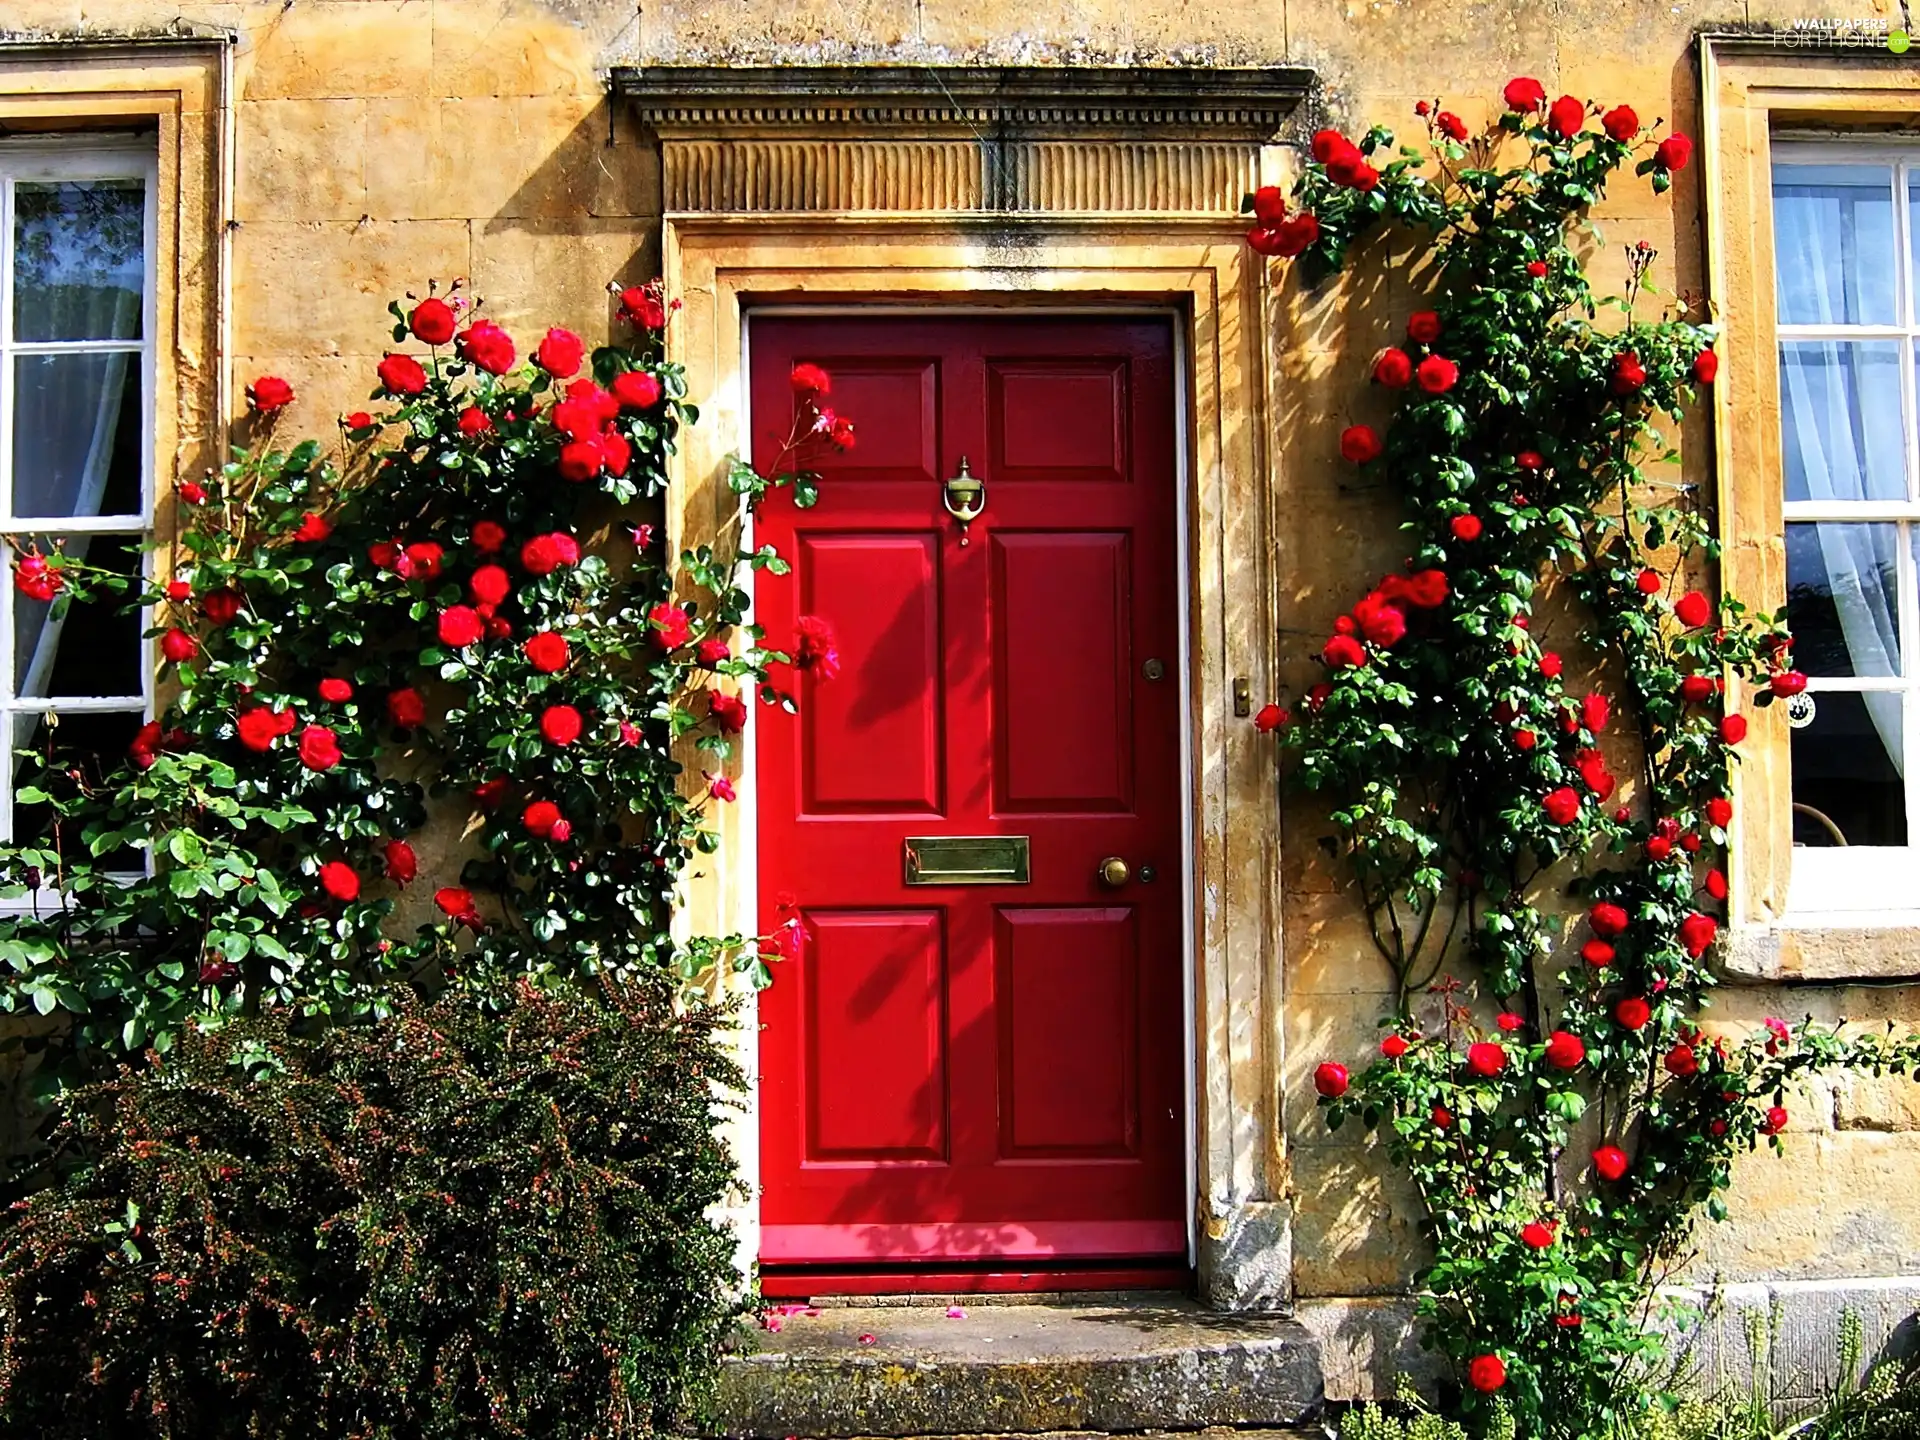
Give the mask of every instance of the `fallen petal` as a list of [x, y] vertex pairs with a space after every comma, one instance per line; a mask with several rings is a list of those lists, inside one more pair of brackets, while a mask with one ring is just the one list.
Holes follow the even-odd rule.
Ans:
[[946, 1314], [946, 1318], [953, 1319], [961, 1319], [966, 1318], [964, 1310], [960, 1306], [957, 1305], [948, 1307]]

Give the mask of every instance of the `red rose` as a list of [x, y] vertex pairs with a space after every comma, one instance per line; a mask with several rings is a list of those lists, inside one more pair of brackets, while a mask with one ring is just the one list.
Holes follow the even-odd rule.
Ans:
[[492, 520], [481, 520], [472, 527], [471, 540], [475, 548], [481, 552], [489, 554], [497, 552], [503, 546], [506, 536], [505, 528]]
[[1783, 1107], [1775, 1106], [1769, 1108], [1765, 1113], [1764, 1123], [1760, 1126], [1760, 1133], [1769, 1136], [1777, 1135], [1786, 1128], [1789, 1117], [1787, 1112]]
[[1524, 450], [1516, 453], [1515, 457], [1515, 463], [1519, 468], [1529, 471], [1538, 471], [1544, 467], [1544, 459], [1538, 451]]
[[1677, 1044], [1668, 1051], [1663, 1062], [1665, 1069], [1677, 1078], [1690, 1078], [1698, 1073], [1699, 1067], [1697, 1054], [1693, 1047], [1687, 1044]]
[[605, 457], [600, 443], [596, 438], [570, 442], [561, 448], [557, 467], [562, 478], [573, 483], [582, 483], [594, 477], [602, 467]]
[[1588, 749], [1580, 753], [1576, 760], [1576, 766], [1584, 782], [1603, 802], [1611, 796], [1616, 783], [1615, 778], [1606, 767], [1603, 755], [1597, 750]]
[[737, 793], [731, 781], [724, 776], [715, 776], [709, 775], [709, 794], [717, 800], [730, 803], [737, 799]]
[[386, 706], [389, 719], [397, 727], [403, 729], [414, 729], [424, 724], [426, 716], [423, 699], [417, 691], [411, 688], [405, 688], [391, 692], [387, 697]]
[[1542, 803], [1548, 817], [1554, 824], [1563, 826], [1572, 823], [1579, 814], [1581, 803], [1580, 795], [1571, 788], [1562, 786], [1548, 793], [1543, 799]]
[[1644, 366], [1634, 352], [1622, 352], [1614, 356], [1609, 384], [1612, 393], [1625, 396], [1638, 391], [1645, 383], [1647, 377]]
[[1366, 662], [1366, 654], [1361, 644], [1350, 635], [1337, 634], [1331, 638], [1323, 649], [1321, 656], [1324, 663], [1335, 669], [1358, 667]]
[[559, 634], [549, 631], [542, 631], [532, 636], [524, 643], [523, 650], [529, 661], [536, 670], [544, 674], [554, 673], [565, 667], [570, 657], [568, 642]]
[[1285, 216], [1287, 207], [1283, 191], [1277, 186], [1270, 185], [1260, 187], [1251, 195], [1251, 212], [1262, 225], [1276, 225]]
[[793, 663], [796, 668], [810, 671], [823, 680], [831, 680], [838, 675], [840, 662], [836, 634], [830, 622], [820, 616], [802, 615], [796, 620], [796, 632], [793, 647]]
[[1434, 128], [1445, 137], [1456, 142], [1464, 142], [1468, 136], [1468, 127], [1460, 117], [1451, 112], [1441, 111], [1434, 117]]
[[539, 838], [550, 838], [553, 830], [561, 821], [561, 812], [553, 802], [542, 800], [530, 804], [523, 813], [523, 826], [529, 833]]
[[1596, 692], [1591, 692], [1583, 699], [1581, 707], [1581, 717], [1584, 728], [1593, 733], [1597, 734], [1605, 728], [1610, 718], [1610, 704], [1606, 695]]
[[1490, 1077], [1499, 1073], [1505, 1068], [1507, 1060], [1505, 1049], [1497, 1043], [1484, 1041], [1469, 1045], [1466, 1054], [1466, 1061], [1469, 1071], [1480, 1077]]
[[1733, 814], [1732, 802], [1726, 797], [1713, 797], [1706, 802], [1704, 812], [1710, 823], [1718, 828], [1725, 828], [1731, 821]]
[[292, 533], [292, 539], [297, 542], [315, 543], [327, 539], [332, 531], [331, 521], [318, 513], [308, 512], [302, 516], [300, 524]]
[[462, 919], [474, 913], [474, 900], [470, 891], [450, 887], [437, 890], [434, 897], [435, 905], [449, 916], [458, 919]]
[[185, 503], [196, 506], [205, 504], [208, 499], [208, 491], [196, 482], [188, 481], [180, 484], [176, 489], [177, 496]]
[[708, 691], [708, 714], [722, 733], [736, 733], [743, 729], [748, 719], [746, 703], [739, 697], [719, 691]]
[[1482, 521], [1471, 513], [1452, 517], [1449, 523], [1449, 529], [1454, 538], [1463, 543], [1471, 543], [1479, 539], [1483, 531]]
[[1523, 1017], [1517, 1014], [1509, 1012], [1502, 1012], [1496, 1016], [1495, 1023], [1501, 1031], [1510, 1033], [1519, 1031], [1526, 1025]]
[[822, 367], [809, 363], [802, 363], [794, 367], [790, 375], [791, 388], [796, 395], [828, 396], [831, 392], [830, 376]]
[[422, 342], [432, 346], [444, 345], [454, 338], [456, 327], [456, 319], [453, 311], [447, 303], [436, 297], [429, 297], [414, 308], [409, 320], [409, 326], [414, 336]]
[[1398, 1059], [1405, 1055], [1410, 1047], [1407, 1039], [1395, 1032], [1383, 1038], [1380, 1047], [1381, 1053], [1389, 1059]]
[[361, 883], [356, 871], [343, 862], [335, 860], [327, 862], [321, 866], [319, 876], [323, 889], [333, 899], [341, 903], [349, 903], [359, 898]]
[[273, 376], [261, 376], [245, 389], [249, 407], [260, 413], [271, 413], [282, 409], [294, 400], [293, 387], [283, 379]]
[[582, 556], [578, 542], [571, 535], [561, 532], [554, 532], [545, 537], [551, 544], [560, 566], [572, 566], [577, 564]]
[[691, 637], [691, 626], [688, 614], [681, 606], [668, 602], [659, 602], [649, 609], [648, 618], [652, 641], [661, 650], [670, 652], [687, 644]]
[[1625, 932], [1629, 924], [1629, 916], [1623, 908], [1610, 902], [1600, 902], [1591, 908], [1588, 919], [1590, 927], [1596, 935], [1606, 938], [1617, 937]]
[[1430, 1112], [1432, 1120], [1437, 1128], [1445, 1130], [1451, 1127], [1454, 1118], [1451, 1112], [1443, 1106], [1435, 1105]]
[[490, 563], [475, 570], [469, 581], [469, 588], [474, 599], [478, 604], [496, 607], [505, 602], [510, 593], [510, 578], [504, 568]]
[[1522, 1227], [1521, 1238], [1528, 1247], [1537, 1250], [1548, 1248], [1555, 1242], [1555, 1227], [1535, 1220]]
[[1558, 137], [1567, 138], [1575, 136], [1584, 128], [1587, 112], [1585, 103], [1569, 95], [1564, 95], [1553, 102], [1549, 110], [1548, 120], [1551, 131]]
[[[1506, 1368], [1501, 1357], [1495, 1354], [1484, 1354], [1474, 1358], [1468, 1366], [1468, 1377], [1471, 1387], [1482, 1393], [1491, 1393], [1500, 1389], [1506, 1382]], [[1528, 84], [1538, 84], [1529, 80]], [[1509, 92], [1514, 87], [1510, 83]]]
[[474, 645], [483, 638], [484, 628], [480, 616], [470, 607], [463, 605], [455, 605], [442, 612], [438, 619], [438, 637], [442, 643], [456, 649]]
[[1679, 690], [1680, 698], [1687, 703], [1699, 703], [1708, 699], [1716, 693], [1716, 687], [1713, 679], [1704, 675], [1690, 674], [1683, 677]]
[[1795, 670], [1774, 673], [1769, 680], [1770, 691], [1776, 698], [1787, 698], [1804, 692], [1808, 683], [1806, 674]]
[[368, 560], [378, 569], [385, 571], [395, 571], [401, 567], [402, 548], [396, 541], [383, 541], [370, 544], [367, 549]]
[[830, 442], [837, 448], [843, 451], [850, 450], [856, 445], [853, 421], [843, 416], [838, 416], [831, 419], [827, 432]]
[[1268, 703], [1254, 717], [1253, 722], [1256, 729], [1262, 733], [1270, 733], [1286, 725], [1290, 719], [1289, 711], [1275, 703]]
[[1368, 425], [1361, 424], [1348, 427], [1340, 436], [1340, 453], [1345, 460], [1356, 465], [1369, 463], [1381, 454], [1381, 443], [1375, 431]]
[[374, 421], [368, 413], [363, 411], [350, 412], [343, 419], [343, 423], [347, 429], [351, 431], [366, 430], [374, 428]]
[[495, 777], [475, 785], [472, 792], [474, 800], [483, 808], [490, 810], [496, 807], [504, 798], [509, 787], [509, 781], [502, 777]]
[[1413, 362], [1406, 352], [1396, 347], [1390, 347], [1382, 351], [1376, 362], [1373, 371], [1373, 379], [1378, 383], [1389, 388], [1397, 389], [1405, 387], [1413, 377]]
[[407, 545], [403, 552], [409, 563], [409, 575], [425, 580], [437, 579], [441, 572], [444, 552], [441, 546], [435, 542], [423, 541]]
[[298, 743], [298, 752], [303, 765], [314, 771], [323, 772], [339, 764], [343, 757], [337, 741], [336, 731], [324, 726], [310, 725], [302, 729]]
[[1618, 1001], [1613, 1009], [1613, 1017], [1619, 1024], [1628, 1029], [1637, 1031], [1645, 1026], [1651, 1018], [1651, 1007], [1643, 997], [1625, 997]]
[[1656, 835], [1648, 839], [1645, 846], [1645, 853], [1650, 860], [1657, 861], [1663, 861], [1670, 857], [1673, 842], [1663, 836]]
[[1337, 157], [1327, 167], [1328, 176], [1338, 184], [1363, 192], [1369, 192], [1378, 186], [1379, 173], [1357, 149]]
[[236, 591], [224, 588], [208, 592], [202, 599], [202, 609], [209, 621], [216, 626], [225, 626], [234, 620], [242, 609], [243, 597]]
[[695, 652], [696, 663], [705, 669], [712, 669], [730, 658], [731, 652], [729, 643], [726, 639], [717, 636], [704, 639], [697, 645]]
[[484, 372], [495, 375], [505, 374], [513, 368], [515, 361], [515, 347], [509, 335], [500, 327], [489, 321], [478, 320], [462, 333], [456, 343], [456, 351], [459, 356]]
[[486, 412], [477, 406], [469, 406], [462, 410], [457, 419], [457, 427], [464, 436], [473, 437], [489, 432], [493, 427], [493, 422]]
[[1734, 713], [1724, 716], [1719, 724], [1719, 734], [1724, 743], [1731, 746], [1741, 743], [1747, 735], [1748, 723], [1745, 715]]
[[1439, 355], [1430, 355], [1421, 361], [1416, 370], [1416, 378], [1421, 390], [1436, 395], [1445, 393], [1457, 382], [1459, 371], [1455, 363]]
[[1608, 110], [1602, 117], [1603, 127], [1610, 138], [1623, 143], [1631, 141], [1640, 130], [1638, 118], [1633, 108], [1623, 104]]
[[1516, 77], [1508, 82], [1503, 91], [1503, 98], [1510, 111], [1528, 111], [1538, 108], [1545, 102], [1545, 89], [1538, 80], [1528, 77]]
[[545, 576], [561, 566], [561, 558], [552, 536], [537, 536], [527, 541], [523, 546], [520, 553], [521, 564], [528, 572], [537, 576]]
[[663, 329], [667, 323], [668, 309], [663, 299], [661, 281], [657, 279], [643, 286], [627, 287], [620, 294], [620, 317], [637, 328], [652, 330]]
[[266, 707], [255, 707], [242, 712], [238, 717], [236, 727], [238, 738], [245, 747], [258, 753], [264, 753], [271, 749], [276, 739], [287, 731], [278, 717]]
[[59, 571], [49, 565], [46, 558], [34, 552], [20, 557], [14, 569], [14, 584], [17, 591], [38, 602], [49, 603], [64, 586], [64, 580]]
[[1545, 277], [1548, 273], [1548, 265], [1542, 261], [1536, 260], [1527, 263], [1526, 270], [1529, 276], [1536, 279]]
[[1449, 592], [1448, 578], [1443, 570], [1427, 569], [1415, 573], [1404, 582], [1402, 592], [1409, 603], [1420, 609], [1434, 609], [1443, 604]]
[[1553, 1068], [1565, 1071], [1575, 1069], [1584, 1061], [1586, 1054], [1583, 1042], [1576, 1036], [1564, 1030], [1555, 1030], [1549, 1036], [1543, 1051], [1543, 1057]]
[[1681, 944], [1691, 958], [1697, 960], [1714, 941], [1718, 931], [1717, 922], [1710, 916], [1695, 912], [1686, 917], [1679, 926], [1678, 937]]
[[1583, 944], [1580, 952], [1583, 960], [1594, 969], [1603, 968], [1613, 961], [1616, 953], [1614, 947], [1602, 940], [1590, 939]]
[[1664, 581], [1658, 572], [1651, 569], [1642, 569], [1636, 576], [1635, 583], [1637, 590], [1644, 595], [1652, 595], [1657, 593], [1664, 587]]
[[1323, 128], [1314, 134], [1309, 144], [1314, 160], [1324, 165], [1345, 154], [1354, 151], [1353, 145], [1339, 131]]
[[1601, 1179], [1610, 1182], [1617, 1181], [1625, 1175], [1630, 1163], [1629, 1157], [1623, 1149], [1608, 1144], [1592, 1152], [1591, 1158], [1595, 1171]]
[[1712, 607], [1706, 597], [1700, 591], [1688, 591], [1674, 603], [1674, 612], [1677, 619], [1690, 628], [1702, 628], [1712, 619]]
[[1296, 257], [1313, 245], [1320, 236], [1320, 225], [1317, 216], [1310, 212], [1302, 211], [1287, 218], [1266, 232], [1271, 238], [1271, 254], [1285, 258]]
[[1562, 673], [1564, 666], [1563, 658], [1556, 652], [1549, 651], [1542, 654], [1539, 661], [1539, 669], [1541, 674], [1548, 678], [1558, 678]]
[[1536, 746], [1538, 737], [1532, 730], [1522, 728], [1515, 731], [1513, 736], [1514, 746], [1524, 752], [1530, 751]]
[[1697, 383], [1710, 386], [1717, 379], [1718, 364], [1717, 354], [1712, 348], [1706, 348], [1697, 353], [1690, 372]]
[[343, 703], [351, 699], [353, 692], [353, 687], [347, 680], [336, 678], [327, 678], [319, 681], [318, 692], [321, 699], [331, 703]]
[[1690, 159], [1693, 147], [1690, 139], [1684, 135], [1674, 134], [1662, 141], [1655, 151], [1656, 163], [1672, 173], [1684, 169]]
[[403, 887], [412, 882], [417, 874], [417, 857], [409, 843], [403, 840], [393, 840], [386, 843], [384, 850], [384, 869], [387, 877]]
[[1337, 1062], [1327, 1061], [1320, 1064], [1314, 1072], [1313, 1083], [1319, 1095], [1335, 1100], [1345, 1094], [1349, 1087], [1350, 1079], [1347, 1068]]
[[1390, 647], [1406, 634], [1405, 614], [1396, 606], [1386, 603], [1379, 591], [1368, 594], [1355, 608], [1353, 618], [1362, 633], [1369, 642], [1384, 647]]
[[612, 393], [624, 408], [636, 410], [651, 409], [661, 398], [662, 388], [658, 379], [650, 373], [642, 370], [624, 371], [614, 379]]
[[556, 327], [548, 330], [532, 357], [540, 367], [557, 378], [567, 378], [577, 373], [582, 363], [584, 347], [580, 337], [564, 329]]
[[198, 649], [197, 643], [190, 634], [177, 628], [168, 630], [162, 637], [161, 646], [162, 652], [167, 660], [176, 664], [184, 663], [192, 658]]
[[583, 727], [582, 718], [578, 710], [569, 705], [554, 705], [546, 708], [540, 718], [539, 727], [546, 740], [555, 745], [568, 746], [578, 739]]
[[409, 355], [388, 353], [377, 367], [377, 374], [382, 386], [389, 394], [397, 396], [416, 395], [424, 391], [427, 381], [426, 373], [417, 361]]
[[1704, 886], [1709, 896], [1718, 901], [1725, 901], [1729, 893], [1729, 885], [1728, 878], [1722, 870], [1716, 868], [1710, 870], [1705, 877]]

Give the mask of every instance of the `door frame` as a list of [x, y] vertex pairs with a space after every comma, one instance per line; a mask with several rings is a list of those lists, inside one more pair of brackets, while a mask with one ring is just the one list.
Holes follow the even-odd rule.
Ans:
[[[1113, 215], [1027, 217], [744, 215], [670, 211], [663, 220], [662, 266], [667, 292], [684, 303], [669, 329], [669, 348], [703, 407], [701, 422], [684, 433], [666, 509], [670, 554], [701, 542], [732, 515], [736, 500], [724, 482], [726, 455], [747, 449], [747, 323], [750, 312], [778, 306], [869, 306], [1145, 309], [1175, 315], [1184, 400], [1183, 568], [1187, 723], [1183, 735], [1190, 966], [1188, 1004], [1192, 1231], [1201, 1295], [1224, 1308], [1272, 1309], [1291, 1303], [1291, 1226], [1279, 1087], [1286, 1045], [1280, 924], [1280, 843], [1273, 746], [1235, 707], [1240, 683], [1255, 704], [1277, 693], [1278, 606], [1273, 561], [1274, 446], [1268, 442], [1274, 325], [1278, 315], [1264, 262], [1249, 251], [1233, 216]], [[720, 845], [690, 882], [678, 922], [688, 934], [751, 934], [756, 925], [757, 819], [752, 785], [718, 819]], [[743, 1199], [726, 1216], [735, 1224], [745, 1273], [759, 1256], [756, 1030], [746, 1023], [737, 1038], [751, 1087], [728, 1132], [743, 1171]]]
[[[752, 373], [752, 328], [755, 320], [788, 317], [979, 318], [990, 315], [1014, 315], [1022, 318], [1079, 317], [1162, 320], [1169, 326], [1173, 367], [1172, 422], [1176, 439], [1173, 496], [1177, 593], [1187, 599], [1178, 612], [1178, 675], [1192, 677], [1193, 594], [1190, 579], [1192, 443], [1188, 323], [1181, 309], [1173, 304], [1142, 304], [1121, 299], [1073, 305], [1043, 302], [1016, 306], [964, 302], [939, 303], [877, 296], [858, 304], [834, 297], [810, 304], [779, 300], [757, 305], [745, 299], [741, 315], [740, 372], [744, 382]], [[1179, 697], [1179, 770], [1181, 901], [1188, 920], [1181, 930], [1181, 1057], [1183, 1181], [1185, 1195], [1197, 1194], [1198, 1166], [1197, 1101], [1195, 879], [1194, 689], [1190, 682], [1181, 686]], [[742, 795], [751, 793], [754, 814], [747, 842], [753, 847], [751, 882], [757, 891], [759, 846], [757, 785], [741, 786]], [[757, 726], [742, 732], [740, 771], [747, 777], [757, 774]], [[1197, 1260], [1197, 1207], [1189, 1204], [1184, 1217], [1187, 1265], [1193, 1269]], [[752, 435], [751, 385], [746, 384], [741, 397], [739, 442], [744, 448]], [[754, 543], [751, 515], [741, 524], [744, 544]]]

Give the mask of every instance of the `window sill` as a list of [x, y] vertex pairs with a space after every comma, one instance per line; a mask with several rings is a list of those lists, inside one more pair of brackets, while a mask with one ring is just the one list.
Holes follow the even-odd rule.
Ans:
[[1888, 911], [1869, 916], [1861, 913], [1800, 914], [1785, 916], [1769, 925], [1740, 926], [1729, 931], [1719, 967], [1725, 979], [1735, 982], [1894, 980], [1920, 980], [1920, 911]]

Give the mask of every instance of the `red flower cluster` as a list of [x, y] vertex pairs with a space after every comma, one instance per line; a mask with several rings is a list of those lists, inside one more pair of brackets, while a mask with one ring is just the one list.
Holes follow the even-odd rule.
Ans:
[[595, 477], [603, 469], [617, 477], [625, 474], [631, 462], [632, 448], [628, 439], [614, 424], [622, 410], [622, 400], [584, 376], [568, 385], [564, 399], [555, 404], [549, 415], [554, 428], [563, 439], [557, 467], [563, 479], [579, 484]]
[[51, 566], [45, 557], [35, 551], [19, 556], [14, 571], [14, 584], [17, 591], [30, 599], [49, 604], [64, 587], [64, 579], [57, 568]]
[[1380, 175], [1358, 147], [1335, 130], [1323, 128], [1312, 137], [1311, 148], [1314, 159], [1325, 166], [1328, 176], [1337, 184], [1362, 192], [1372, 191], [1379, 183]]
[[1313, 213], [1304, 211], [1288, 216], [1285, 200], [1278, 186], [1265, 186], [1254, 193], [1251, 202], [1256, 224], [1248, 233], [1248, 244], [1255, 252], [1264, 256], [1290, 258], [1300, 255], [1320, 237], [1320, 223]]
[[1448, 578], [1443, 570], [1427, 569], [1409, 576], [1389, 575], [1357, 603], [1350, 615], [1337, 619], [1334, 634], [1322, 651], [1323, 662], [1333, 668], [1350, 668], [1366, 663], [1366, 653], [1357, 636], [1382, 648], [1390, 648], [1406, 635], [1410, 610], [1433, 610], [1444, 604], [1449, 594]]
[[505, 330], [489, 321], [477, 320], [456, 339], [455, 346], [457, 355], [483, 372], [494, 375], [503, 375], [512, 370], [516, 359], [516, 350], [512, 340]]

